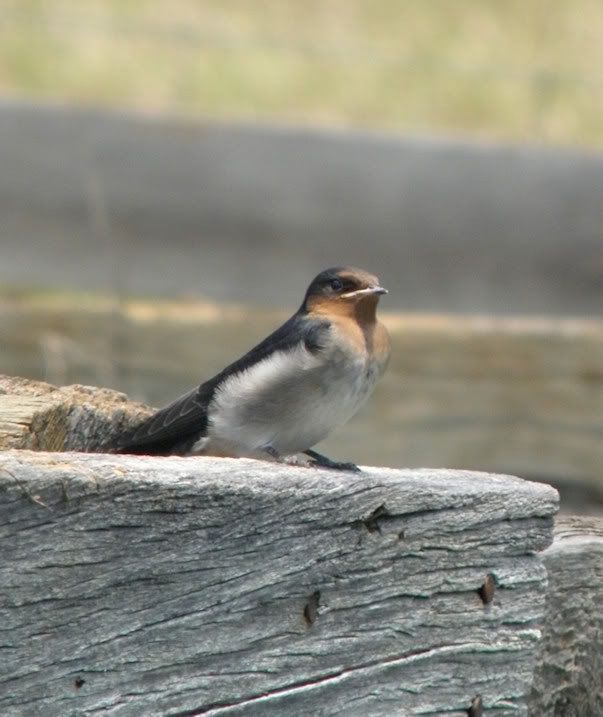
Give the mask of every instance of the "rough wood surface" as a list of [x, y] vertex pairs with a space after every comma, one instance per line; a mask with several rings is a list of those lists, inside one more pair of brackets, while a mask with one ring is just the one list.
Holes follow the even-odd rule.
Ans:
[[530, 701], [530, 713], [535, 717], [546, 715], [552, 717], [600, 717], [603, 713], [603, 517], [560, 516], [556, 522], [554, 543], [542, 554], [549, 576], [546, 618], [540, 657], [537, 662], [533, 690]]
[[459, 471], [366, 469], [361, 474], [347, 475], [252, 461], [205, 458], [159, 458], [8, 451], [0, 454], [0, 596], [2, 615], [0, 650], [0, 712], [3, 716], [166, 715], [451, 715], [463, 717], [480, 696], [486, 714], [525, 716], [544, 609], [546, 574], [538, 553], [550, 543], [558, 495], [552, 488], [514, 478]]
[[113, 437], [150, 413], [151, 409], [138, 403], [129, 401], [125, 395], [108, 389], [77, 385], [58, 388], [47, 383], [0, 375], [0, 450], [14, 448], [55, 451], [76, 450], [95, 451], [110, 443]]

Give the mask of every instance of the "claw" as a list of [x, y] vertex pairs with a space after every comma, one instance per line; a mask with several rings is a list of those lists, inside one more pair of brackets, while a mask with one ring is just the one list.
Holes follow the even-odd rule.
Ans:
[[338, 470], [350, 472], [360, 472], [360, 468], [356, 464], [349, 462], [340, 462], [334, 461], [312, 450], [306, 450], [304, 453], [313, 459], [312, 464], [316, 467], [325, 468], [333, 470]]

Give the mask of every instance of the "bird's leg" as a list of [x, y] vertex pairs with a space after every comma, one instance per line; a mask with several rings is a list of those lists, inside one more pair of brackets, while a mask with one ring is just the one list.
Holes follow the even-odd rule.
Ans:
[[340, 462], [334, 461], [323, 455], [312, 450], [308, 449], [303, 453], [313, 459], [313, 465], [334, 470], [338, 470], [356, 472], [360, 472], [359, 467], [353, 463], [349, 462]]
[[277, 450], [272, 447], [271, 445], [261, 447], [261, 452], [267, 455], [270, 459], [272, 461], [286, 465], [298, 466], [301, 465], [307, 466], [309, 464], [306, 462], [300, 465], [300, 460], [294, 456], [281, 456]]
[[269, 445], [263, 446], [261, 450], [272, 458], [275, 462], [282, 462], [282, 458], [276, 449]]

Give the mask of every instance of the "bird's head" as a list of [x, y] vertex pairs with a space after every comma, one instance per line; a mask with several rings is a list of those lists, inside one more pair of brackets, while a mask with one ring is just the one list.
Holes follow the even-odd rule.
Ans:
[[388, 293], [386, 289], [381, 286], [377, 277], [365, 271], [350, 267], [339, 267], [326, 270], [317, 275], [308, 287], [302, 306], [303, 311], [325, 313], [329, 312], [344, 313], [357, 313], [359, 309], [374, 314], [380, 295]]

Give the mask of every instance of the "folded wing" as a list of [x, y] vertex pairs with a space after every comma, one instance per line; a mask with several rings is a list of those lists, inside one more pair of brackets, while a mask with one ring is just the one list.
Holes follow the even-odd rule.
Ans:
[[118, 452], [151, 455], [186, 454], [199, 439], [207, 435], [208, 425], [208, 414], [216, 388], [227, 378], [233, 374], [241, 372], [270, 355], [273, 351], [283, 351], [303, 343], [310, 352], [319, 351], [323, 344], [329, 327], [329, 321], [310, 320], [298, 312], [254, 348], [208, 381], [159, 410], [133, 429], [122, 436], [114, 448]]

